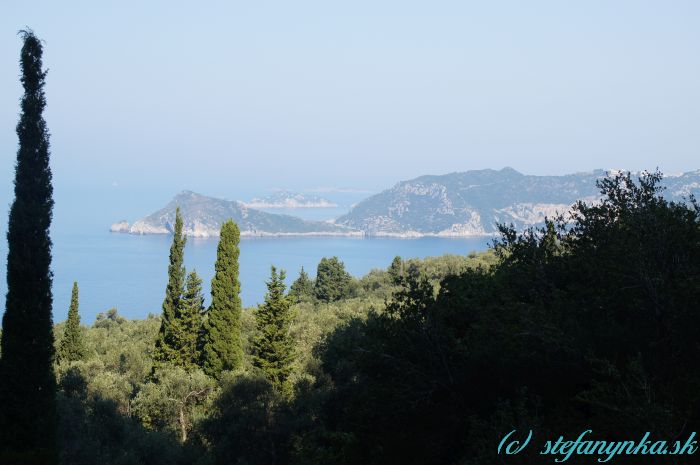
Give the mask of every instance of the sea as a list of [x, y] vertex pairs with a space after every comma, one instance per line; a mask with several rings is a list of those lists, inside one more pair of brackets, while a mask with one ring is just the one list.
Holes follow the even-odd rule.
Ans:
[[[73, 281], [78, 282], [80, 294], [80, 314], [84, 324], [92, 324], [97, 314], [115, 308], [126, 318], [145, 318], [149, 313], [160, 314], [167, 280], [168, 255], [172, 237], [168, 235], [132, 235], [109, 232], [110, 218], [114, 221], [121, 219], [108, 212], [90, 215], [82, 213], [90, 209], [61, 206], [57, 203], [52, 230], [53, 252], [52, 268], [53, 274], [54, 322], [66, 319]], [[242, 237], [240, 244], [240, 266], [241, 296], [244, 307], [254, 306], [263, 301], [271, 266], [286, 270], [288, 285], [294, 280], [302, 267], [313, 277], [321, 257], [337, 256], [353, 276], [360, 277], [373, 269], [388, 267], [394, 257], [417, 258], [447, 254], [465, 254], [486, 249], [492, 238], [410, 238], [310, 237]], [[209, 284], [213, 275], [218, 238], [188, 238], [185, 250], [185, 265], [188, 270], [196, 270], [204, 282], [205, 300], [209, 301]], [[348, 206], [328, 209], [268, 209], [269, 212], [292, 214], [309, 219], [320, 220], [338, 216], [348, 210]], [[0, 242], [0, 295], [6, 295], [6, 211], [1, 211], [2, 224]]]

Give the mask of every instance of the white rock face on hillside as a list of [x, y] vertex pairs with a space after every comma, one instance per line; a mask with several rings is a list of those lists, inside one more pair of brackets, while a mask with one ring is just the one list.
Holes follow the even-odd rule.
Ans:
[[[479, 170], [432, 176], [424, 176], [400, 183], [355, 205], [349, 212], [336, 220], [337, 224], [364, 231], [367, 235], [400, 237], [441, 236], [453, 237], [486, 236], [498, 234], [497, 224], [514, 224], [517, 230], [542, 225], [546, 218], [553, 218], [560, 214], [566, 215], [576, 201], [595, 202], [601, 197], [596, 182], [620, 172], [599, 170], [560, 176], [541, 176], [525, 175], [510, 168], [499, 170]], [[681, 201], [683, 197], [700, 194], [700, 170], [663, 178], [662, 184], [666, 189], [662, 194], [671, 200]], [[633, 173], [631, 177], [636, 178], [640, 173]]]
[[568, 212], [572, 206], [571, 204], [526, 203], [521, 203], [495, 210], [497, 218], [503, 223], [516, 223], [528, 226], [538, 225], [544, 223], [545, 219], [552, 219], [560, 214], [564, 214]]

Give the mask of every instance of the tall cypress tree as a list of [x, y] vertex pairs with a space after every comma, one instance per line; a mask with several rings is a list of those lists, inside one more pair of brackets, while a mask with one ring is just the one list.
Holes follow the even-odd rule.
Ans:
[[187, 370], [191, 369], [199, 364], [201, 358], [199, 348], [199, 336], [202, 324], [202, 316], [204, 308], [204, 299], [202, 293], [202, 282], [195, 270], [187, 274], [186, 285], [186, 289], [180, 304], [177, 317], [177, 350], [179, 358], [176, 364], [181, 366]]
[[32, 31], [21, 31], [24, 42], [21, 53], [21, 81], [25, 90], [21, 102], [21, 115], [16, 130], [19, 139], [14, 186], [15, 197], [9, 214], [6, 305], [3, 318], [2, 357], [0, 361], [0, 463], [56, 464], [55, 378], [52, 365], [54, 356], [52, 324], [52, 303], [51, 242], [49, 231], [52, 218], [53, 201], [52, 176], [49, 164], [49, 133], [42, 115], [46, 102], [44, 91], [46, 72], [42, 70], [42, 44]]
[[174, 229], [173, 241], [170, 250], [168, 274], [168, 283], [166, 289], [166, 294], [162, 308], [162, 318], [154, 353], [154, 366], [156, 367], [165, 363], [175, 361], [179, 358], [177, 343], [179, 336], [179, 327], [177, 319], [179, 306], [184, 292], [185, 276], [186, 272], [183, 264], [184, 260], [184, 250], [186, 238], [183, 234], [183, 224], [179, 208], [177, 208]]
[[79, 305], [79, 291], [77, 282], [73, 282], [71, 301], [69, 309], [68, 316], [65, 326], [64, 334], [59, 347], [58, 354], [58, 359], [63, 362], [77, 361], [83, 359], [85, 355], [85, 348], [80, 326]]
[[215, 273], [211, 284], [212, 302], [207, 313], [202, 336], [202, 365], [205, 372], [211, 376], [219, 377], [223, 370], [234, 370], [240, 367], [243, 361], [243, 353], [241, 335], [241, 308], [239, 274], [239, 251], [240, 231], [235, 222], [229, 220], [222, 225], [215, 266]]
[[253, 364], [262, 370], [273, 385], [283, 392], [287, 392], [289, 388], [288, 380], [292, 370], [292, 364], [294, 360], [294, 342], [290, 332], [290, 327], [294, 317], [290, 299], [285, 294], [285, 274], [284, 269], [278, 273], [274, 265], [271, 269], [271, 277], [267, 284], [268, 291], [265, 297], [265, 301], [255, 312], [256, 325], [258, 333], [253, 343]]

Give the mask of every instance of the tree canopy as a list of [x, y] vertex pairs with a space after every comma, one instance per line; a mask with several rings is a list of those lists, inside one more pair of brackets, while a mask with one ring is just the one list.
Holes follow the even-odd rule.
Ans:
[[347, 295], [351, 278], [349, 274], [345, 269], [344, 263], [336, 257], [326, 258], [324, 256], [318, 264], [314, 290], [314, 294], [317, 299], [324, 302], [331, 302], [339, 300]]

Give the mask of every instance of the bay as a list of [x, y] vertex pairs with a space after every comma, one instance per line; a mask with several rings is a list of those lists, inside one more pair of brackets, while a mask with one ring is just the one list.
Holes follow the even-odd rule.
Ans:
[[[160, 314], [167, 278], [168, 253], [172, 238], [168, 235], [151, 235], [139, 236], [111, 233], [102, 228], [74, 229], [53, 232], [54, 320], [58, 322], [66, 318], [72, 282], [77, 280], [80, 290], [80, 312], [84, 324], [91, 324], [97, 314], [114, 307], [126, 318], [145, 318], [149, 313]], [[414, 239], [335, 237], [279, 237], [255, 238], [243, 237], [241, 241], [240, 271], [241, 295], [244, 306], [252, 306], [262, 301], [265, 293], [265, 282], [273, 265], [286, 270], [288, 285], [296, 278], [302, 265], [312, 276], [321, 257], [339, 256], [352, 276], [362, 276], [374, 268], [386, 268], [396, 254], [404, 258], [435, 256], [446, 254], [466, 254], [487, 249], [490, 238], [418, 238]], [[204, 280], [205, 294], [208, 302], [209, 284], [212, 277], [218, 239], [188, 238], [185, 254], [185, 264], [188, 270], [195, 269]], [[3, 259], [3, 265], [0, 269], [0, 295], [5, 296], [6, 284], [4, 260], [7, 253], [7, 244], [3, 239], [0, 243], [0, 255]]]

